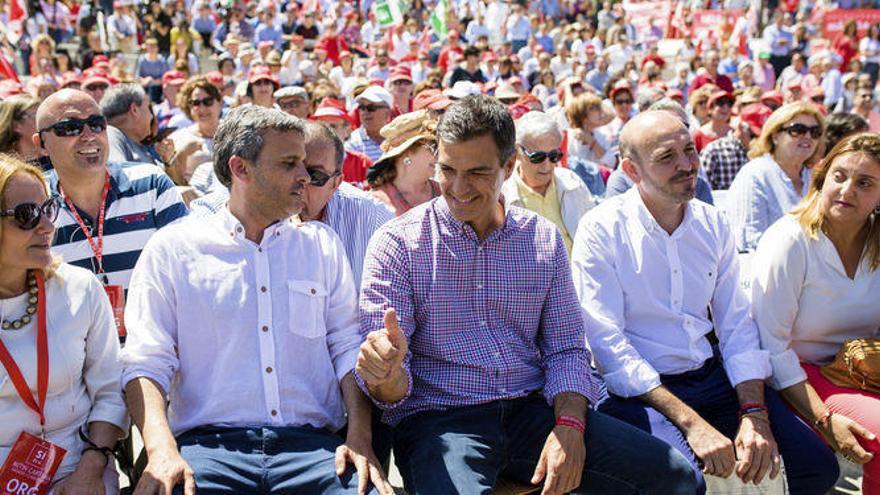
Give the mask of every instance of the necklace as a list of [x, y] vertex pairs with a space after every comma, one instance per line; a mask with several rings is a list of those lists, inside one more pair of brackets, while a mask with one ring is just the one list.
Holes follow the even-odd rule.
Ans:
[[36, 313], [39, 294], [39, 292], [33, 272], [29, 271], [27, 281], [29, 297], [28, 298], [28, 305], [25, 314], [19, 318], [10, 322], [4, 319], [0, 325], [4, 331], [10, 329], [17, 330], [26, 325], [31, 321], [32, 315]]

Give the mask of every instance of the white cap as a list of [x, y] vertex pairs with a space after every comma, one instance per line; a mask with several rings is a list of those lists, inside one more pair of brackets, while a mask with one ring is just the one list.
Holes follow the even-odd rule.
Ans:
[[390, 109], [393, 105], [393, 97], [387, 90], [379, 86], [371, 85], [356, 97], [357, 104], [360, 104], [360, 102], [365, 100], [369, 102], [379, 104], [379, 103], [387, 105]]
[[445, 91], [445, 93], [448, 97], [456, 99], [461, 99], [467, 96], [481, 94], [480, 88], [474, 83], [470, 81], [463, 80], [455, 83], [453, 87]]

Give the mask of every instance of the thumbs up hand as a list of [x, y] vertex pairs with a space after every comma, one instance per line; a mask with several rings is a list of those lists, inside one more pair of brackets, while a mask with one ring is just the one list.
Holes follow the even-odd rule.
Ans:
[[402, 376], [405, 382], [402, 364], [408, 349], [407, 339], [400, 327], [394, 308], [389, 308], [384, 315], [384, 328], [369, 333], [366, 339], [361, 345], [355, 369], [364, 380], [372, 392], [391, 386], [396, 389]]

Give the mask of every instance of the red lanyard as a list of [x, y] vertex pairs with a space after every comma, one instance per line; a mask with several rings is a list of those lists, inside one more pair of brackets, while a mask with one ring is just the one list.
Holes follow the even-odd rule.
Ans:
[[43, 274], [38, 270], [34, 270], [38, 289], [38, 319], [37, 342], [37, 400], [35, 400], [19, 368], [4, 344], [0, 340], [0, 361], [4, 366], [16, 390], [24, 403], [31, 409], [39, 415], [41, 426], [45, 426], [44, 409], [48, 386], [49, 362], [46, 322], [46, 315], [45, 302], [46, 298]]
[[109, 172], [107, 172], [97, 221], [97, 243], [92, 236], [90, 229], [87, 227], [79, 214], [76, 207], [68, 197], [64, 193], [59, 182], [58, 189], [69, 209], [72, 215], [84, 233], [98, 263], [98, 273], [103, 273], [104, 269], [102, 261], [103, 255], [103, 235], [106, 205], [106, 201], [110, 187], [110, 179]]

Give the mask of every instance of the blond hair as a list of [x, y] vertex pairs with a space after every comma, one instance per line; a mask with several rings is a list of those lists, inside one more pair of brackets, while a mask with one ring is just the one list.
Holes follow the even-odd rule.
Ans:
[[[812, 239], [818, 239], [818, 231], [825, 226], [827, 219], [821, 205], [821, 192], [831, 165], [839, 158], [846, 155], [859, 153], [866, 155], [876, 164], [880, 165], [880, 135], [871, 133], [862, 133], [849, 136], [838, 143], [813, 171], [810, 183], [809, 192], [791, 213], [799, 223], [807, 236]], [[880, 267], [880, 222], [875, 218], [871, 218], [866, 244], [865, 252], [872, 271]]]
[[[30, 176], [37, 180], [45, 189], [49, 195], [49, 189], [41, 170], [34, 166], [29, 164], [14, 156], [0, 153], [0, 208], [7, 209], [12, 206], [6, 203], [6, 196], [7, 188], [11, 179], [18, 174]], [[53, 276], [62, 260], [53, 255], [51, 263], [47, 266], [42, 268], [43, 276], [47, 279]], [[3, 222], [0, 222], [0, 238], [2, 238], [3, 232]]]
[[19, 122], [24, 118], [26, 112], [36, 107], [40, 104], [40, 100], [29, 95], [22, 94], [12, 96], [5, 100], [0, 102], [0, 153], [5, 153], [9, 154], [16, 153], [16, 146], [21, 139], [31, 139], [31, 136], [20, 136], [14, 129], [14, 123]]
[[776, 149], [772, 138], [785, 126], [800, 115], [807, 115], [812, 116], [823, 130], [823, 134], [819, 139], [812, 155], [804, 162], [810, 164], [819, 160], [824, 152], [824, 118], [820, 111], [811, 103], [803, 102], [792, 102], [779, 108], [772, 113], [765, 123], [760, 136], [752, 142], [748, 156], [753, 159], [768, 154], [773, 154]]
[[565, 113], [571, 127], [576, 128], [582, 127], [584, 120], [586, 120], [590, 111], [595, 109], [601, 111], [602, 105], [602, 99], [597, 95], [589, 93], [583, 93], [565, 103]]

